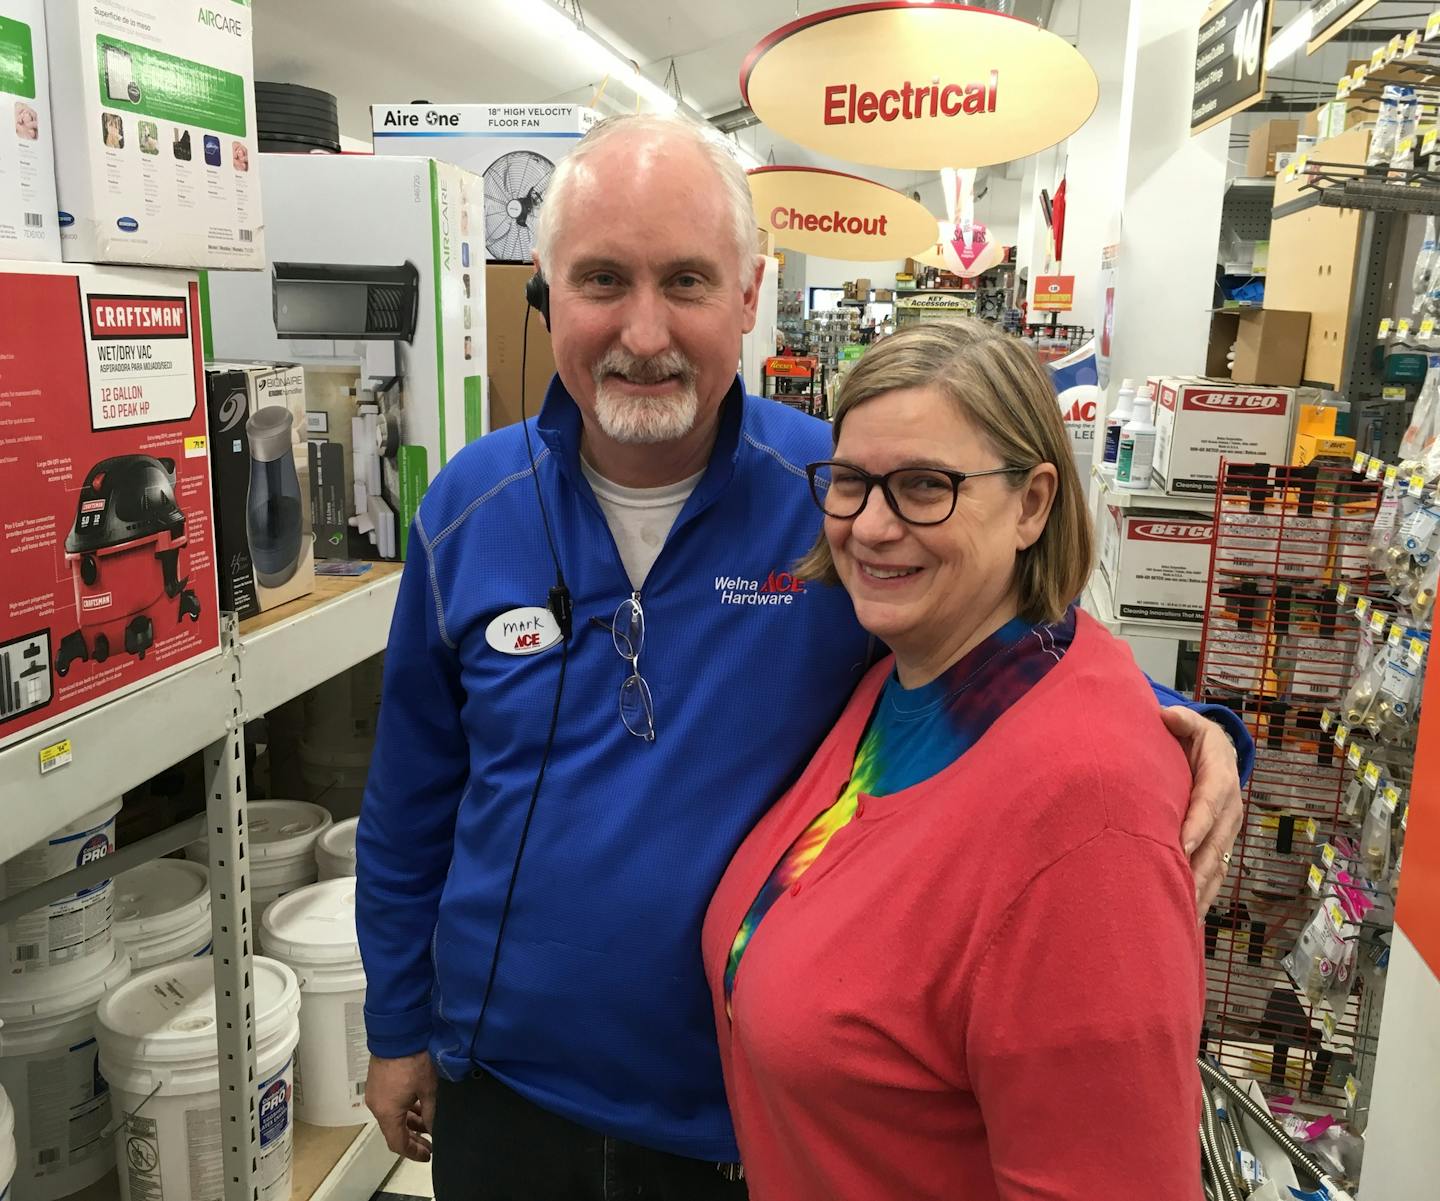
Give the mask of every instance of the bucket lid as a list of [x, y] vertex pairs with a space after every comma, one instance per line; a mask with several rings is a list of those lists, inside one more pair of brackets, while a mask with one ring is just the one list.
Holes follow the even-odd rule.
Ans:
[[300, 888], [274, 901], [262, 915], [262, 942], [266, 952], [285, 960], [311, 965], [358, 962], [359, 952], [355, 915], [355, 877], [341, 877]]
[[[331, 814], [319, 805], [297, 800], [250, 801], [247, 807], [247, 849], [251, 860], [260, 861], [312, 855], [315, 838], [334, 823]], [[186, 846], [186, 857], [204, 862], [209, 862], [209, 850], [205, 839]]]
[[81, 1015], [95, 1007], [102, 997], [121, 985], [130, 974], [131, 964], [128, 950], [115, 943], [110, 958], [97, 968], [95, 975], [80, 982], [67, 981], [63, 987], [53, 992], [36, 994], [22, 998], [0, 996], [0, 1053], [4, 1049], [6, 1030], [36, 1021], [59, 1023]]
[[209, 874], [204, 864], [162, 857], [122, 873], [113, 880], [113, 907], [114, 933], [121, 937], [164, 932], [191, 921], [196, 911], [208, 910]]
[[[210, 1063], [217, 1060], [217, 1023], [214, 986], [214, 960], [206, 958], [168, 963], [140, 972], [121, 987], [110, 992], [99, 1005], [97, 1035], [107, 1055], [120, 1062], [197, 1060]], [[282, 1032], [298, 1013], [301, 999], [297, 979], [289, 967], [274, 960], [256, 956], [252, 968], [256, 1041], [262, 1045]]]
[[320, 835], [318, 842], [319, 848], [334, 857], [351, 861], [356, 860], [356, 841], [359, 818], [352, 818], [334, 824]]

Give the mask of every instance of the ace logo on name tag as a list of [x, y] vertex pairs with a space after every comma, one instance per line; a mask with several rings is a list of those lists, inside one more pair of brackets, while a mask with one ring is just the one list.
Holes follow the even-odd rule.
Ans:
[[524, 656], [540, 653], [557, 644], [561, 638], [559, 626], [548, 609], [536, 605], [513, 609], [499, 615], [488, 624], [486, 631], [486, 640], [490, 647], [504, 654]]

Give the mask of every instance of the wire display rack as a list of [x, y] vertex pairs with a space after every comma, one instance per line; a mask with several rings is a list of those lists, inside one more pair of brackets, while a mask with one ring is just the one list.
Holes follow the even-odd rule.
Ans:
[[1223, 462], [1218, 481], [1208, 602], [1198, 668], [1197, 699], [1225, 705], [1240, 715], [1256, 742], [1256, 764], [1245, 795], [1246, 816], [1225, 888], [1205, 920], [1206, 1016], [1202, 1042], [1233, 1076], [1257, 1080], [1269, 1096], [1293, 1098], [1294, 1108], [1327, 1111], [1347, 1107], [1347, 1081], [1368, 1073], [1379, 1035], [1372, 977], [1363, 975], [1339, 1013], [1304, 994], [1281, 964], [1318, 904], [1310, 872], [1330, 839], [1355, 827], [1355, 819], [1344, 811], [1350, 764], [1326, 728], [1346, 689], [1360, 634], [1336, 593], [1341, 584], [1363, 587], [1371, 577], [1367, 549], [1379, 497], [1378, 486], [1353, 476], [1347, 464], [1286, 467]]

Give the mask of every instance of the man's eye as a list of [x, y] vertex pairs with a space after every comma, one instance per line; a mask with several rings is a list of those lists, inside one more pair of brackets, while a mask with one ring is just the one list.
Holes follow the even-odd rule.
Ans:
[[601, 272], [595, 274], [590, 277], [588, 282], [596, 287], [606, 288], [617, 286], [619, 282], [617, 277], [611, 273], [605, 272]]
[[675, 282], [677, 286], [686, 289], [693, 289], [702, 286], [703, 282], [698, 276], [686, 273], [676, 277]]

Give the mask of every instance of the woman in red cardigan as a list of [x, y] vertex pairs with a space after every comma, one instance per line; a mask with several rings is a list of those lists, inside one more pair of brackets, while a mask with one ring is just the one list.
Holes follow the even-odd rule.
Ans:
[[710, 905], [703, 940], [729, 1097], [753, 1201], [1078, 1201], [1200, 1198], [1195, 1064], [1202, 1010], [1201, 946], [1193, 882], [1179, 839], [1191, 774], [1127, 648], [1072, 605], [1091, 571], [1092, 537], [1080, 483], [1050, 381], [1023, 345], [970, 323], [912, 327], [876, 345], [845, 378], [836, 414], [834, 460], [808, 468], [825, 533], [798, 575], [847, 587], [861, 623], [894, 652], [870, 673], [801, 777], [739, 848]]

